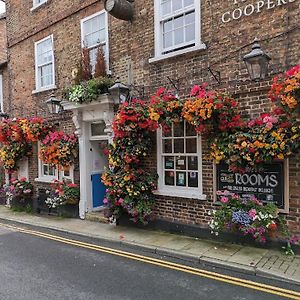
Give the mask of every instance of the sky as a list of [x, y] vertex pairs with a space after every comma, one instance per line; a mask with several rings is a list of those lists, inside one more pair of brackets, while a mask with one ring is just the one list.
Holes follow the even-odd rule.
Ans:
[[6, 12], [5, 11], [5, 5], [1, 0], [0, 2], [0, 13]]

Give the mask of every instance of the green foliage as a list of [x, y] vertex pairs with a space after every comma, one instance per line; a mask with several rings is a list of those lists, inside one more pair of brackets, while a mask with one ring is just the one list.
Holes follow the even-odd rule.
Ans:
[[84, 103], [88, 103], [97, 99], [97, 97], [101, 94], [107, 93], [108, 92], [108, 88], [112, 86], [114, 82], [113, 81], [113, 80], [107, 77], [98, 77], [72, 86], [68, 88], [65, 92], [65, 96], [67, 100], [71, 102]]

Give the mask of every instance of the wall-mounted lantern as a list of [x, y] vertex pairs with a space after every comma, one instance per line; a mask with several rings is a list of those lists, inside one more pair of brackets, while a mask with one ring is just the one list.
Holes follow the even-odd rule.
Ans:
[[52, 114], [57, 114], [61, 112], [62, 108], [61, 104], [61, 100], [58, 99], [52, 94], [49, 99], [44, 102], [47, 104], [49, 112]]
[[120, 104], [126, 102], [129, 98], [130, 91], [129, 87], [123, 84], [117, 79], [114, 85], [108, 89], [111, 96], [115, 104]]
[[127, 21], [131, 21], [133, 17], [134, 9], [134, 8], [133, 4], [134, 0], [105, 0], [104, 5], [106, 11], [113, 16], [118, 19], [119, 19]]
[[252, 46], [252, 51], [244, 56], [243, 59], [246, 65], [249, 75], [251, 79], [256, 81], [262, 79], [263, 79], [267, 76], [268, 70], [268, 64], [271, 59], [261, 48], [259, 42], [258, 44], [258, 39], [255, 39]]

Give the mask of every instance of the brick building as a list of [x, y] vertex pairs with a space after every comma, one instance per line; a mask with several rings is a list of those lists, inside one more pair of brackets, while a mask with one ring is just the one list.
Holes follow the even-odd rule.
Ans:
[[[107, 98], [102, 106], [93, 107], [89, 106], [79, 109], [66, 105], [64, 114], [50, 116], [43, 103], [53, 94], [60, 99], [64, 88], [72, 83], [72, 73], [81, 57], [81, 47], [85, 42], [93, 44], [90, 48], [92, 53], [94, 43], [103, 45], [109, 70], [114, 78], [119, 77], [123, 83], [136, 86], [133, 92], [138, 94], [142, 89], [147, 97], [155, 92], [156, 88], [163, 86], [171, 88], [177, 87], [180, 96], [187, 95], [194, 84], [207, 82], [211, 88], [228, 91], [237, 99], [245, 114], [253, 116], [268, 110], [270, 105], [267, 96], [272, 76], [300, 63], [299, 0], [247, 0], [216, 1], [184, 0], [135, 0], [134, 5], [134, 13], [132, 21], [128, 22], [114, 18], [105, 11], [103, 1], [68, 1], [46, 0], [21, 2], [17, 0], [7, 0], [7, 10], [8, 69], [10, 80], [9, 98], [7, 104], [9, 116], [43, 116], [48, 119], [60, 123], [60, 127], [70, 131], [76, 129], [79, 134], [81, 149], [79, 166], [74, 168], [74, 177], [81, 182], [80, 216], [84, 218], [86, 212], [95, 209], [92, 197], [90, 175], [106, 161], [93, 156], [91, 163], [90, 152], [96, 153], [95, 143], [101, 141], [90, 135], [90, 127], [103, 120], [108, 128], [112, 118], [112, 104]], [[155, 213], [158, 218], [174, 223], [206, 226], [210, 218], [207, 212], [213, 208], [214, 169], [212, 162], [205, 159], [208, 150], [205, 141], [194, 135], [196, 151], [194, 156], [181, 151], [180, 157], [196, 161], [190, 185], [182, 176], [183, 184], [170, 180], [168, 184], [163, 179], [165, 170], [163, 164], [164, 155], [160, 151], [163, 138], [158, 131], [157, 136], [158, 143], [153, 148], [151, 159], [147, 162], [150, 168], [157, 169], [160, 177]], [[288, 163], [289, 176], [286, 180], [289, 193], [285, 200], [289, 205], [287, 218], [290, 228], [296, 232], [300, 232], [300, 155], [291, 158]], [[260, 41], [261, 45], [271, 58], [269, 74], [264, 80], [254, 82], [250, 80], [242, 58], [251, 49], [251, 45], [256, 36]], [[37, 145], [33, 155], [25, 164], [25, 170], [30, 180], [40, 186], [57, 176], [56, 171], [51, 170], [37, 160]], [[40, 53], [45, 54], [41, 62], [38, 58]], [[220, 83], [215, 79], [220, 71]]]
[[7, 103], [6, 99], [8, 99], [8, 87], [7, 66], [7, 51], [6, 30], [6, 18], [5, 14], [1, 14], [3, 15], [0, 15], [0, 102], [1, 112], [4, 112], [9, 108], [3, 105]]

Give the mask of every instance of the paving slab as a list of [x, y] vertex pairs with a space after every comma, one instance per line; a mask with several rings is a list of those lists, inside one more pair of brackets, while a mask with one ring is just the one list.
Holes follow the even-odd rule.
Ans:
[[228, 259], [242, 248], [243, 247], [239, 245], [229, 244], [219, 244], [219, 245], [212, 248], [207, 251], [208, 252], [203, 253], [203, 256], [207, 257], [214, 258], [221, 260], [228, 261]]
[[264, 256], [268, 251], [267, 249], [263, 249], [250, 247], [244, 247], [235, 253], [230, 257], [229, 256], [228, 262], [232, 262], [241, 264], [249, 266], [255, 266], [262, 260]]

